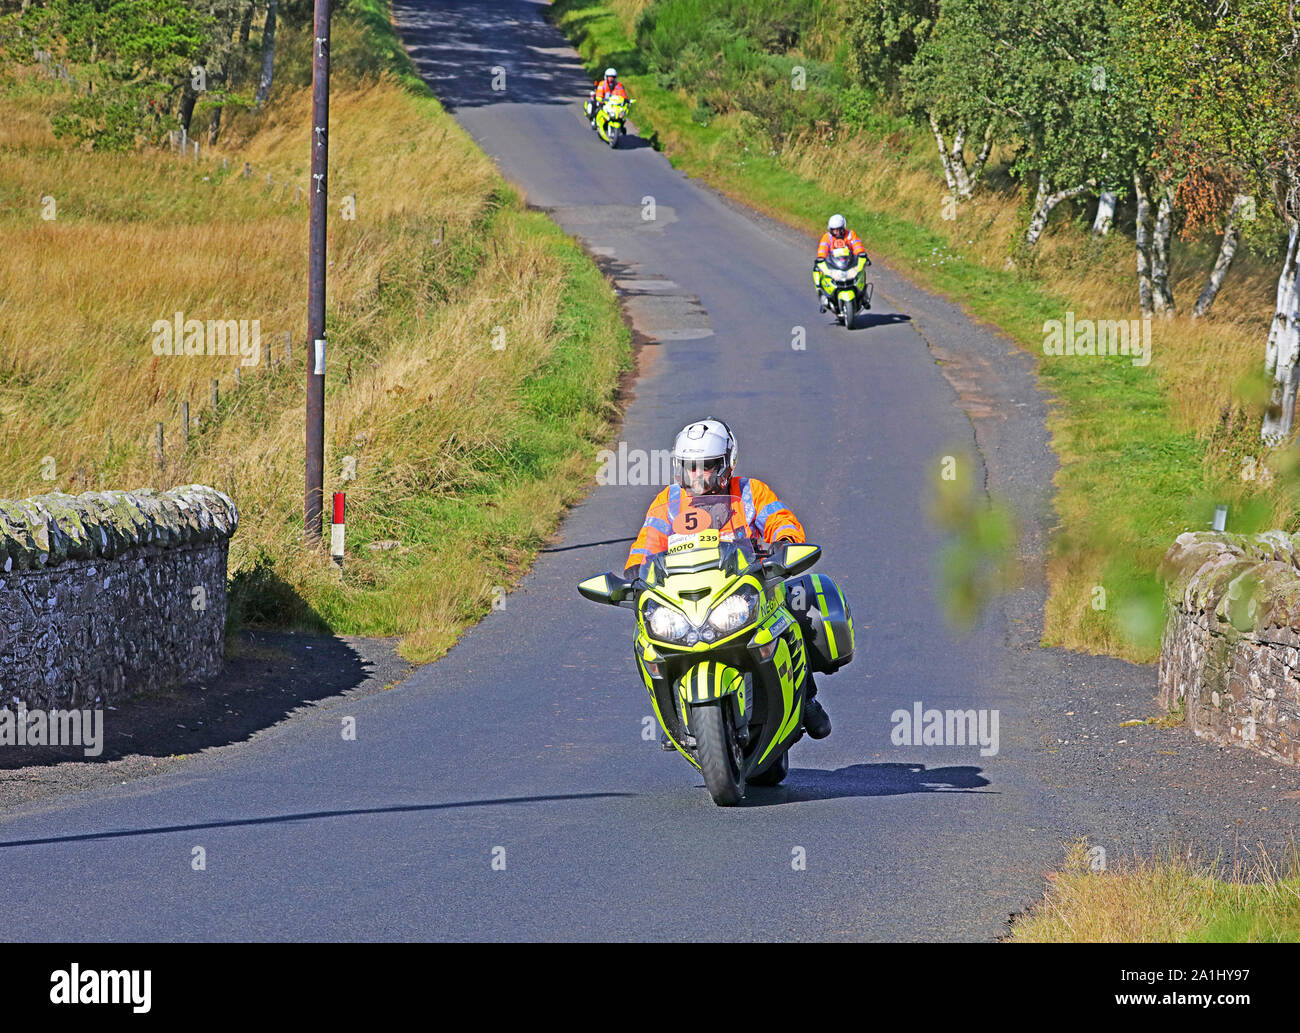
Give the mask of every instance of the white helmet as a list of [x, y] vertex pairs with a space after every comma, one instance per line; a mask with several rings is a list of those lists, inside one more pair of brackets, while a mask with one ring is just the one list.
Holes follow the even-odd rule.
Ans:
[[724, 422], [711, 418], [707, 418], [683, 428], [676, 437], [672, 452], [673, 476], [675, 482], [684, 488], [692, 489], [692, 475], [704, 474], [704, 493], [722, 493], [729, 489], [730, 480], [736, 464], [738, 449], [736, 438]]
[[831, 216], [828, 222], [827, 227], [828, 231], [837, 236], [843, 236], [846, 229], [846, 221], [843, 215], [838, 213]]
[[614, 77], [612, 78], [617, 78], [617, 74], [615, 68], [610, 67], [605, 70], [604, 76], [607, 78]]

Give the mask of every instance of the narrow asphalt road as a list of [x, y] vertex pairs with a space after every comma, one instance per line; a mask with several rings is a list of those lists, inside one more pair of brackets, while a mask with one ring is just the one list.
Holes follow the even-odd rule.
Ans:
[[[878, 303], [863, 328], [849, 333], [817, 313], [809, 280], [809, 243], [692, 183], [646, 145], [610, 151], [588, 129], [578, 106], [587, 84], [574, 54], [532, 0], [397, 0], [396, 21], [419, 70], [511, 180], [608, 265], [645, 340], [640, 377], [619, 438], [629, 451], [667, 448], [680, 425], [707, 413], [725, 418], [739, 435], [741, 472], [767, 480], [801, 517], [854, 606], [858, 657], [822, 684], [836, 730], [827, 741], [799, 743], [784, 787], [751, 791], [743, 807], [715, 808], [692, 768], [642, 736], [649, 703], [630, 666], [631, 615], [580, 600], [574, 585], [589, 574], [619, 567], [656, 486], [602, 485], [574, 510], [520, 587], [441, 661], [420, 670], [397, 690], [324, 707], [168, 774], [26, 807], [0, 819], [0, 879], [13, 899], [41, 902], [0, 927], [3, 939], [991, 939], [1004, 933], [1008, 916], [1037, 900], [1066, 836], [1091, 833], [1124, 850], [1192, 829], [1210, 844], [1226, 819], [1201, 797], [1150, 784], [1151, 766], [1120, 771], [1110, 709], [1098, 722], [1109, 735], [1098, 751], [1072, 754], [1045, 713], [1087, 698], [1145, 716], [1151, 670], [1036, 649], [1043, 585], [1035, 578], [965, 638], [948, 632], [932, 571], [943, 538], [926, 515], [944, 455], [973, 465], [976, 482], [1003, 486], [1022, 517], [1031, 556], [1050, 522], [1051, 459], [1029, 365], [1002, 340], [880, 267]], [[999, 711], [998, 753], [982, 757], [978, 747], [894, 746], [891, 713], [915, 704]], [[1170, 733], [1133, 729], [1130, 739], [1153, 757]], [[1200, 765], [1213, 753], [1184, 736], [1173, 756]], [[356, 741], [341, 738], [341, 718], [356, 718]], [[1234, 771], [1272, 772], [1241, 756]]]

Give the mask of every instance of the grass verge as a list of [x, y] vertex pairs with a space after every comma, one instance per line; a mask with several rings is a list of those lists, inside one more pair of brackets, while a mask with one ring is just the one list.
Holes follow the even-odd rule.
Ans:
[[1212, 865], [1196, 863], [1182, 855], [1137, 862], [1125, 869], [1093, 871], [1090, 850], [1084, 842], [1070, 844], [1064, 869], [1049, 876], [1049, 887], [1043, 902], [1013, 922], [1009, 942], [1300, 942], [1300, 870], [1294, 856], [1284, 872], [1264, 858], [1252, 871], [1234, 870], [1230, 882], [1217, 877]]

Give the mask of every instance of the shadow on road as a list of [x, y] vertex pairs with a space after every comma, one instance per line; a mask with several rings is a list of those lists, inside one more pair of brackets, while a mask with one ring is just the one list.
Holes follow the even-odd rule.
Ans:
[[[617, 149], [630, 151], [640, 149], [652, 148], [653, 144], [651, 140], [633, 133], [629, 133], [620, 138]], [[601, 143], [608, 147], [601, 138], [597, 136]]]
[[[911, 317], [903, 313], [878, 313], [869, 311], [858, 313], [855, 318], [853, 329], [847, 332], [854, 335], [877, 327], [894, 325], [911, 322]], [[833, 311], [824, 314], [827, 319], [826, 325], [831, 326], [839, 325]]]
[[0, 841], [0, 848], [71, 843], [218, 829], [359, 816], [426, 812], [442, 810], [516, 804], [539, 803], [592, 799], [627, 797], [637, 794], [617, 792], [597, 792], [475, 800], [430, 804], [315, 811], [263, 817], [134, 829], [122, 829], [104, 832], [9, 841]]
[[[11, 779], [29, 777], [38, 769], [55, 769], [74, 761], [88, 768], [129, 758], [173, 758], [246, 740], [317, 701], [351, 692], [377, 691], [408, 676], [413, 666], [396, 654], [396, 640], [371, 640], [248, 628], [229, 639], [223, 669], [219, 675], [151, 693], [117, 698], [104, 705], [102, 752], [90, 758], [82, 746], [13, 746], [0, 751], [0, 799], [8, 799], [4, 790]], [[70, 787], [81, 788], [85, 775], [69, 776]], [[117, 772], [117, 780], [129, 777], [132, 772]]]
[[870, 329], [876, 327], [894, 325], [911, 322], [911, 317], [903, 313], [878, 313], [870, 312], [859, 313], [855, 319], [854, 331]]
[[[398, 0], [394, 5], [395, 21], [404, 44], [417, 69], [449, 112], [504, 103], [557, 104], [580, 105], [593, 84], [565, 37], [543, 18], [548, 9], [540, 4], [534, 9], [524, 9], [519, 17], [505, 15], [492, 38], [500, 42], [484, 44], [476, 21], [481, 15], [470, 0], [450, 0], [439, 5], [419, 5], [413, 0]], [[634, 51], [613, 57], [622, 74], [642, 70]], [[599, 14], [581, 16], [582, 27]]]
[[634, 535], [627, 537], [580, 543], [571, 545], [545, 547], [539, 551], [543, 553], [555, 553], [600, 546], [633, 542], [637, 539]]
[[758, 807], [800, 802], [857, 797], [876, 797], [920, 793], [971, 793], [991, 784], [975, 766], [928, 768], [919, 764], [886, 763], [882, 764], [859, 764], [833, 770], [792, 768], [783, 786], [769, 788], [749, 786], [742, 806]]

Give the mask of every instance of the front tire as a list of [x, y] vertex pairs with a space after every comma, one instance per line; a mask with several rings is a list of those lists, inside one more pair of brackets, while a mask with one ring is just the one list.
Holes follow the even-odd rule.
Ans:
[[620, 129], [616, 126], [610, 126], [608, 133], [608, 140], [610, 148], [613, 149], [617, 148], [620, 136]]
[[850, 299], [843, 303], [843, 322], [846, 329], [853, 329], [853, 325], [857, 314], [857, 304], [855, 299]]
[[697, 741], [696, 754], [706, 787], [717, 806], [734, 806], [744, 797], [745, 783], [741, 770], [742, 757], [731, 722], [729, 700], [724, 699], [720, 703], [691, 708], [690, 729]]

